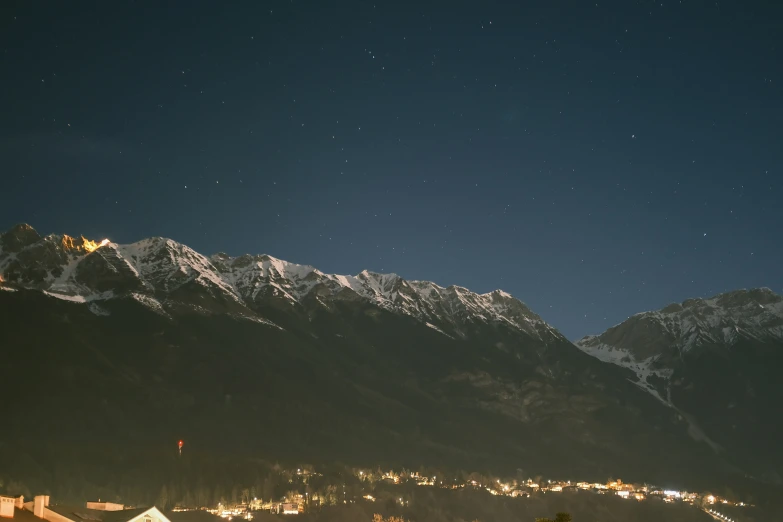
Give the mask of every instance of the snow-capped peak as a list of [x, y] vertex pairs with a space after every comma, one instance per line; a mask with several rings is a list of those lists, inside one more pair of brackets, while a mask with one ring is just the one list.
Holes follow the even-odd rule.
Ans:
[[559, 334], [523, 304], [508, 293], [498, 290], [485, 294], [477, 294], [459, 286], [442, 287], [427, 281], [407, 281], [398, 275], [365, 270], [356, 275], [326, 274], [311, 266], [293, 263], [267, 255], [245, 255], [233, 257], [221, 252], [208, 258], [187, 246], [168, 238], [154, 237], [126, 245], [113, 243], [107, 240], [93, 241], [85, 238], [53, 235], [42, 238], [28, 225], [20, 225], [0, 237], [0, 274], [12, 284], [42, 289], [56, 295], [94, 300], [94, 296], [121, 295], [148, 296], [152, 299], [173, 299], [184, 288], [200, 288], [209, 295], [220, 296], [253, 310], [276, 302], [294, 306], [323, 305], [342, 300], [361, 300], [389, 311], [410, 316], [437, 329], [459, 335], [468, 322], [501, 324], [537, 336]]
[[221, 253], [212, 256], [212, 261], [223, 277], [227, 279], [245, 299], [254, 302], [272, 297], [288, 301], [291, 305], [300, 304], [309, 296], [316, 296], [321, 299], [345, 299], [352, 295], [388, 310], [408, 315], [429, 323], [437, 322], [455, 327], [463, 323], [467, 317], [486, 322], [498, 322], [539, 335], [537, 327], [546, 323], [523, 304], [506, 292], [498, 291], [480, 295], [458, 286], [445, 288], [431, 282], [421, 281], [407, 281], [394, 273], [380, 273], [364, 270], [356, 275], [327, 274], [307, 265], [298, 265], [266, 255], [232, 257]]
[[766, 287], [748, 290], [738, 290], [717, 295], [710, 298], [695, 298], [668, 305], [660, 310], [639, 313], [599, 335], [587, 336], [577, 342], [577, 347], [600, 360], [628, 368], [636, 372], [641, 385], [656, 394], [648, 382], [648, 377], [653, 376], [668, 379], [672, 373], [672, 362], [698, 347], [729, 348], [744, 340], [750, 340], [767, 343], [783, 343], [783, 298]]
[[783, 340], [783, 299], [768, 288], [748, 289], [719, 294], [710, 298], [692, 298], [680, 303], [673, 303], [657, 311], [638, 313], [622, 323], [611, 328], [599, 336], [588, 336], [578, 342], [579, 346], [589, 346], [599, 343], [645, 355], [655, 355], [659, 344], [674, 345], [685, 351], [702, 344], [730, 345], [745, 336], [762, 340]]

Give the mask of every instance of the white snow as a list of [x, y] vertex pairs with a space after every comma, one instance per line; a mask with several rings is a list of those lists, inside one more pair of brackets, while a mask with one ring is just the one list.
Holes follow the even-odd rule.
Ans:
[[241, 320], [245, 320], [272, 327], [282, 331], [285, 330], [280, 326], [271, 321], [252, 315], [246, 315], [234, 314], [233, 317]]
[[440, 333], [452, 339], [454, 339], [455, 338], [451, 336], [438, 327], [428, 322], [425, 322], [426, 326], [427, 326]]
[[637, 380], [632, 382], [654, 396], [662, 402], [668, 403], [648, 381], [648, 377], [658, 377], [668, 381], [672, 374], [671, 370], [663, 368], [654, 368], [654, 364], [661, 355], [655, 355], [639, 361], [635, 360], [633, 354], [627, 350], [620, 348], [598, 343], [596, 337], [589, 337], [577, 342], [576, 346], [586, 353], [604, 362], [630, 369], [636, 374]]
[[538, 317], [531, 313], [529, 317], [513, 316], [509, 313], [510, 307], [497, 301], [502, 300], [518, 302], [505, 292], [497, 291], [479, 296], [463, 288], [453, 287], [446, 289], [432, 283], [407, 282], [395, 274], [380, 274], [365, 270], [355, 276], [326, 274], [308, 265], [300, 265], [284, 261], [267, 255], [232, 257], [220, 255], [212, 257], [213, 263], [221, 266], [221, 276], [246, 299], [253, 301], [267, 287], [274, 287], [276, 295], [297, 304], [318, 286], [320, 297], [325, 290], [328, 295], [334, 296], [347, 289], [383, 308], [422, 319], [441, 317], [445, 312], [451, 322], [462, 322], [460, 315], [471, 314], [485, 321], [493, 320], [506, 323], [511, 327], [527, 330], [532, 323], [544, 323]]
[[88, 304], [88, 309], [94, 314], [100, 316], [109, 316], [110, 312], [104, 308], [100, 306], [97, 302], [92, 302]]
[[[417, 281], [409, 282], [395, 274], [377, 273], [365, 270], [354, 276], [326, 274], [309, 265], [292, 263], [266, 255], [231, 257], [221, 254], [207, 258], [188, 247], [170, 239], [154, 237], [126, 245], [107, 243], [95, 252], [107, 259], [113, 271], [126, 271], [132, 277], [136, 277], [144, 290], [132, 296], [157, 311], [165, 313], [161, 304], [151, 297], [141, 300], [139, 296], [147, 294], [166, 295], [189, 283], [201, 284], [212, 292], [218, 292], [244, 305], [254, 302], [267, 291], [295, 307], [314, 291], [325, 306], [330, 299], [348, 292], [389, 311], [410, 316], [425, 323], [452, 324], [456, 334], [461, 336], [466, 320], [499, 323], [540, 338], [541, 332], [548, 331], [550, 335], [560, 335], [508, 293], [498, 290], [485, 294], [477, 294], [458, 286], [444, 288], [433, 283]], [[45, 282], [45, 289], [52, 297], [82, 303], [99, 299], [92, 290], [76, 282], [75, 274], [85, 255], [80, 252], [63, 266], [60, 275]], [[58, 243], [62, 236], [51, 236], [43, 240]], [[11, 256], [3, 256], [0, 263], [8, 262]]]
[[101, 293], [97, 293], [85, 295], [72, 295], [59, 293], [55, 292], [45, 291], [43, 293], [52, 297], [62, 300], [78, 303], [86, 303], [90, 302], [110, 299], [114, 297], [113, 291], [109, 291]]
[[153, 287], [157, 288], [162, 286], [164, 290], [171, 292], [189, 282], [194, 281], [207, 287], [214, 285], [237, 302], [242, 302], [234, 287], [220, 276], [207, 258], [186, 246], [169, 239], [161, 238], [151, 238], [128, 245], [117, 245], [117, 252], [135, 271], [139, 276]]
[[63, 272], [57, 277], [52, 280], [49, 286], [49, 290], [54, 293], [70, 295], [77, 294], [80, 292], [81, 288], [73, 279], [77, 267], [83, 258], [83, 256], [71, 258], [68, 264], [63, 268]]
[[600, 343], [596, 343], [597, 338], [593, 336], [589, 336], [577, 342], [576, 345], [583, 351], [604, 362], [625, 366], [624, 361], [628, 363], [633, 362], [633, 357], [630, 352], [624, 349], [611, 346]]
[[297, 304], [318, 286], [319, 295], [317, 301], [326, 305], [321, 297], [334, 296], [347, 289], [378, 306], [397, 313], [405, 314], [426, 322], [427, 319], [443, 319], [456, 324], [462, 324], [466, 315], [487, 322], [491, 321], [502, 322], [513, 328], [526, 331], [535, 336], [541, 336], [533, 326], [545, 323], [537, 316], [531, 312], [522, 313], [526, 308], [509, 294], [499, 290], [487, 294], [479, 295], [460, 287], [443, 288], [433, 283], [416, 281], [409, 282], [394, 274], [382, 274], [365, 270], [354, 276], [323, 273], [311, 266], [292, 263], [266, 255], [231, 257], [221, 254], [212, 257], [212, 263], [221, 267], [221, 276], [245, 299], [253, 301], [268, 287], [274, 288], [276, 296]]
[[78, 303], [86, 303], [87, 301], [84, 296], [76, 295], [59, 294], [54, 292], [44, 291], [45, 294], [55, 298], [67, 301]]
[[[584, 352], [602, 361], [630, 369], [636, 374], [637, 379], [634, 383], [663, 403], [677, 410], [689, 424], [689, 434], [697, 440], [703, 440], [717, 451], [721, 448], [708, 438], [695, 422], [693, 418], [675, 407], [671, 400], [671, 381], [673, 369], [660, 366], [659, 360], [663, 353], [654, 354], [642, 360], [635, 360], [634, 349], [626, 340], [622, 346], [614, 346], [604, 343], [602, 339], [649, 339], [650, 335], [662, 337], [661, 346], [676, 349], [684, 353], [698, 346], [706, 344], [731, 348], [744, 338], [777, 342], [783, 341], [783, 299], [767, 289], [743, 290], [718, 295], [708, 299], [690, 299], [677, 306], [670, 305], [659, 311], [638, 313], [601, 336], [587, 336], [574, 344]], [[665, 398], [647, 381], [649, 377], [662, 378], [667, 393]]]
[[131, 293], [130, 297], [155, 312], [165, 317], [170, 318], [169, 314], [165, 310], [162, 304], [156, 299], [152, 297], [143, 294], [135, 293]]
[[[637, 362], [631, 353], [625, 350], [597, 343], [597, 338], [592, 335], [576, 343], [578, 348], [604, 362], [617, 365], [631, 370], [636, 374], [637, 380], [628, 380], [644, 391], [649, 394], [666, 406], [676, 410], [688, 424], [688, 433], [695, 441], [705, 441], [716, 453], [722, 448], [708, 437], [692, 416], [675, 406], [671, 399], [671, 391], [670, 380], [673, 374], [673, 370], [666, 368], [655, 368], [654, 364], [660, 356], [656, 355]], [[660, 392], [648, 381], [648, 377], [659, 377], [665, 382], [666, 390], [666, 397], [661, 396]]]
[[4, 257], [2, 251], [0, 251], [0, 274], [2, 274], [7, 266], [16, 259], [16, 253], [8, 253]]
[[[661, 335], [685, 352], [698, 345], [707, 343], [732, 345], [744, 337], [765, 341], [775, 341], [783, 339], [783, 299], [767, 289], [760, 289], [752, 291], [741, 290], [718, 295], [708, 299], [692, 299], [684, 302], [682, 306], [671, 309], [667, 307], [660, 311], [644, 312], [636, 314], [624, 322], [611, 328], [647, 328], [651, 325], [655, 325]], [[600, 338], [588, 336], [576, 343], [580, 348], [602, 360], [619, 364], [613, 359], [628, 354], [622, 348], [602, 345]], [[762, 304], [757, 301], [759, 297], [769, 302]]]

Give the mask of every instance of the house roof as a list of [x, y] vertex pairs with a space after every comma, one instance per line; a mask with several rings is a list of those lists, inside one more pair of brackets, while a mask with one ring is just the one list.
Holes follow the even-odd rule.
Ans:
[[48, 509], [75, 522], [127, 522], [147, 511], [154, 508], [150, 507], [110, 511], [91, 509], [84, 507], [78, 506], [58, 505], [47, 505]]
[[204, 510], [188, 510], [190, 511], [170, 512], [165, 513], [166, 517], [172, 522], [222, 522], [221, 518]]
[[49, 504], [46, 508], [60, 515], [76, 522], [89, 521], [101, 521], [104, 512], [80, 506], [72, 506], [60, 504]]
[[42, 521], [31, 512], [25, 509], [15, 508], [14, 513], [13, 522], [40, 522]]
[[143, 508], [139, 508], [113, 511], [102, 511], [104, 515], [100, 522], [126, 522], [153, 508], [151, 507], [147, 507]]

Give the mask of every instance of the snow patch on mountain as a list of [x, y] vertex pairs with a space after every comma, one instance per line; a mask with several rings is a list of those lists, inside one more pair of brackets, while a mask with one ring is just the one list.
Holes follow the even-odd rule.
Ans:
[[89, 303], [94, 301], [98, 301], [111, 299], [115, 296], [113, 291], [109, 291], [98, 293], [94, 293], [86, 295], [72, 295], [49, 291], [44, 290], [43, 293], [51, 297], [66, 301], [77, 303]]
[[12, 252], [4, 253], [2, 248], [0, 248], [0, 275], [2, 275], [10, 264], [16, 259], [16, 253]]
[[130, 293], [130, 297], [134, 300], [138, 302], [148, 308], [154, 312], [167, 318], [171, 318], [170, 316], [161, 303], [156, 299], [150, 296], [134, 292]]
[[101, 306], [96, 302], [92, 302], [88, 304], [88, 309], [94, 314], [98, 316], [108, 316], [111, 314], [108, 310]]
[[451, 336], [445, 332], [441, 329], [431, 323], [427, 322], [425, 322], [426, 326], [436, 331], [449, 338], [453, 339], [455, 338]]
[[63, 294], [47, 291], [42, 292], [48, 296], [63, 300], [78, 303], [87, 303], [85, 296]]
[[[589, 336], [576, 343], [577, 347], [586, 353], [604, 362], [626, 368], [634, 372], [637, 380], [627, 379], [631, 382], [666, 406], [675, 410], [688, 425], [688, 433], [694, 440], [706, 443], [713, 451], [718, 452], [722, 450], [720, 446], [709, 438], [693, 417], [676, 406], [672, 403], [670, 380], [673, 374], [673, 369], [657, 367], [656, 363], [660, 356], [654, 355], [642, 360], [636, 360], [630, 351], [608, 345], [602, 344], [597, 336]], [[664, 397], [651, 381], [651, 378], [660, 378], [666, 391]]]
[[668, 402], [650, 382], [650, 377], [657, 377], [667, 381], [672, 376], [672, 370], [664, 368], [656, 368], [655, 364], [660, 356], [654, 355], [638, 361], [629, 350], [601, 343], [597, 336], [588, 336], [576, 343], [577, 347], [586, 353], [604, 362], [627, 368], [635, 373], [637, 379], [632, 382], [664, 403], [668, 405]]
[[76, 295], [85, 290], [75, 282], [74, 277], [75, 272], [82, 258], [78, 257], [70, 259], [62, 269], [60, 276], [55, 276], [50, 273], [49, 291], [61, 295]]
[[169, 239], [157, 237], [143, 240], [129, 245], [112, 245], [140, 278], [145, 280], [156, 288], [161, 288], [167, 292], [171, 292], [192, 281], [207, 287], [212, 286], [216, 287], [236, 301], [242, 303], [241, 299], [233, 286], [222, 278], [207, 258], [186, 246]]
[[744, 338], [762, 341], [783, 341], [783, 298], [767, 288], [740, 290], [717, 295], [707, 299], [689, 299], [680, 304], [672, 304], [658, 311], [644, 312], [635, 315], [598, 336], [587, 336], [576, 343], [578, 347], [602, 360], [621, 365], [656, 355], [672, 347], [683, 353], [701, 345], [720, 345], [731, 346]]
[[691, 415], [674, 406], [671, 396], [671, 380], [677, 365], [691, 350], [707, 347], [711, 349], [731, 349], [743, 340], [753, 340], [765, 343], [783, 343], [783, 298], [767, 288], [740, 290], [717, 295], [706, 299], [698, 298], [668, 305], [661, 310], [636, 314], [598, 336], [587, 336], [574, 344], [582, 351], [602, 361], [629, 369], [636, 375], [635, 384], [678, 412], [689, 424], [689, 434], [697, 440], [703, 440], [718, 452], [721, 447], [710, 440]]
[[347, 291], [381, 308], [406, 315], [431, 324], [446, 322], [458, 327], [468, 318], [485, 322], [505, 323], [512, 328], [524, 331], [540, 339], [542, 331], [549, 331], [549, 335], [560, 335], [523, 304], [506, 292], [498, 291], [480, 295], [461, 287], [441, 287], [431, 282], [407, 281], [395, 274], [382, 274], [364, 270], [355, 276], [326, 274], [311, 266], [292, 263], [266, 255], [233, 257], [220, 253], [209, 258], [220, 274], [246, 301], [253, 302], [262, 297], [272, 296], [296, 304], [302, 303], [308, 296], [313, 295], [318, 303], [327, 306], [326, 298], [338, 298]]
[[248, 321], [260, 324], [274, 328], [285, 332], [285, 329], [271, 321], [262, 318], [254, 315], [232, 314], [236, 319]]
[[599, 336], [588, 336], [576, 342], [576, 346], [586, 353], [602, 361], [630, 369], [636, 373], [640, 383], [652, 393], [655, 389], [648, 383], [649, 377], [671, 378], [673, 370], [663, 365], [662, 356], [673, 353], [682, 355], [699, 346], [732, 346], [744, 338], [762, 341], [783, 341], [783, 299], [767, 288], [727, 292], [707, 299], [696, 298], [669, 305], [660, 310], [636, 314], [624, 322], [609, 329]]

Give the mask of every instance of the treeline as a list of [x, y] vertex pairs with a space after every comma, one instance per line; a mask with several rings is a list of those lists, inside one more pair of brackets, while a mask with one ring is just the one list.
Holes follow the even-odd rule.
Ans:
[[[319, 498], [320, 505], [334, 505], [359, 497], [377, 488], [383, 493], [382, 475], [388, 468], [367, 469], [363, 477], [356, 476], [354, 468], [344, 464], [318, 465], [288, 463], [284, 465], [261, 460], [212, 459], [194, 458], [186, 453], [181, 457], [169, 453], [153, 455], [151, 459], [144, 461], [119, 455], [104, 455], [104, 459], [73, 462], [60, 453], [57, 459], [41, 459], [46, 465], [41, 465], [28, 459], [0, 472], [0, 492], [26, 495], [49, 494], [56, 502], [80, 504], [89, 499], [99, 498], [129, 505], [154, 505], [165, 510], [177, 506], [194, 507], [215, 506], [219, 503], [228, 504], [246, 503], [254, 499], [278, 500], [296, 493]], [[498, 478], [486, 473], [455, 471], [421, 467], [397, 470], [408, 477], [413, 471], [424, 477], [436, 477], [445, 484], [462, 484], [473, 480], [480, 484], [494, 483]], [[520, 473], [517, 479], [521, 481], [531, 478]]]
[[[156, 466], [134, 464], [128, 461], [116, 466], [95, 463], [92, 474], [73, 473], [74, 468], [59, 466], [29, 483], [0, 474], [0, 492], [30, 496], [43, 493], [52, 495], [53, 502], [81, 505], [88, 500], [100, 499], [135, 506], [155, 505], [164, 510], [177, 506], [196, 507], [244, 503], [257, 499], [277, 501], [300, 493], [307, 499], [305, 515], [299, 518], [302, 522], [369, 521], [376, 512], [384, 517], [401, 517], [410, 522], [530, 521], [549, 518], [559, 512], [570, 512], [576, 522], [627, 520], [645, 521], [664, 520], [687, 522], [701, 520], [704, 513], [690, 506], [665, 504], [655, 500], [640, 502], [623, 500], [613, 495], [600, 495], [589, 492], [535, 494], [527, 499], [494, 496], [483, 490], [470, 488], [451, 489], [418, 486], [413, 480], [395, 484], [382, 478], [386, 469], [363, 469], [360, 475], [355, 468], [341, 464], [314, 467], [310, 465], [282, 465], [259, 460], [239, 464], [232, 461], [200, 461], [185, 456], [159, 459]], [[522, 482], [530, 478], [541, 482], [541, 476], [528, 477], [522, 471], [515, 477], [498, 477], [488, 473], [458, 471], [454, 472], [433, 468], [397, 470], [402, 476], [436, 477], [439, 486], [474, 482], [486, 485], [495, 484], [498, 479]], [[261, 513], [256, 522], [264, 522], [267, 516]], [[374, 502], [363, 499], [364, 495], [372, 495]], [[745, 518], [755, 512], [744, 510]]]
[[[639, 502], [624, 500], [614, 495], [601, 495], [589, 492], [559, 493], [537, 493], [528, 498], [494, 496], [483, 490], [470, 488], [448, 489], [417, 486], [413, 481], [397, 485], [378, 478], [380, 469], [357, 478], [349, 467], [337, 465], [325, 469], [319, 474], [298, 474], [296, 469], [258, 462], [254, 464], [258, 472], [230, 482], [231, 470], [212, 469], [214, 480], [225, 482], [212, 484], [207, 471], [188, 468], [174, 470], [169, 478], [149, 487], [143, 487], [143, 482], [123, 481], [110, 487], [119, 488], [114, 496], [96, 493], [101, 489], [90, 483], [87, 492], [70, 498], [53, 490], [45, 492], [52, 494], [54, 502], [80, 504], [86, 500], [99, 498], [131, 505], [154, 505], [167, 510], [177, 505], [212, 505], [220, 502], [237, 503], [256, 498], [277, 499], [297, 493], [305, 494], [308, 499], [317, 497], [323, 500], [306, 506], [306, 512], [296, 519], [300, 522], [368, 522], [377, 514], [387, 521], [393, 517], [410, 522], [512, 522], [557, 519], [555, 513], [570, 513], [575, 522], [625, 522], [630, 519], [639, 522], [697, 522], [710, 520], [702, 511], [686, 504], [667, 504], [659, 500]], [[2, 491], [28, 495], [44, 492], [25, 490], [25, 484], [7, 479], [0, 480]], [[488, 482], [496, 479], [488, 475], [460, 472], [451, 476], [453, 480], [479, 480]], [[266, 513], [256, 513], [255, 522], [279, 522], [280, 518]], [[743, 510], [744, 520], [762, 520], [754, 510]], [[58, 485], [65, 491], [77, 492], [77, 488]], [[422, 475], [433, 477], [432, 470], [423, 470]], [[362, 499], [369, 493], [375, 501]], [[447, 472], [440, 472], [449, 481]], [[309, 473], [308, 467], [299, 467]]]
[[[569, 513], [574, 522], [661, 522], [709, 522], [711, 518], [696, 508], [683, 504], [666, 504], [662, 502], [640, 502], [624, 500], [616, 496], [595, 494], [584, 492], [560, 494], [538, 494], [528, 498], [514, 498], [491, 495], [485, 491], [467, 489], [453, 490], [442, 490], [420, 487], [411, 490], [404, 505], [377, 501], [330, 506], [298, 516], [297, 522], [370, 522], [376, 514], [387, 521], [391, 518], [408, 522], [532, 522], [538, 519], [558, 520], [556, 513]], [[254, 522], [279, 522], [280, 519], [270, 516], [254, 517]]]

